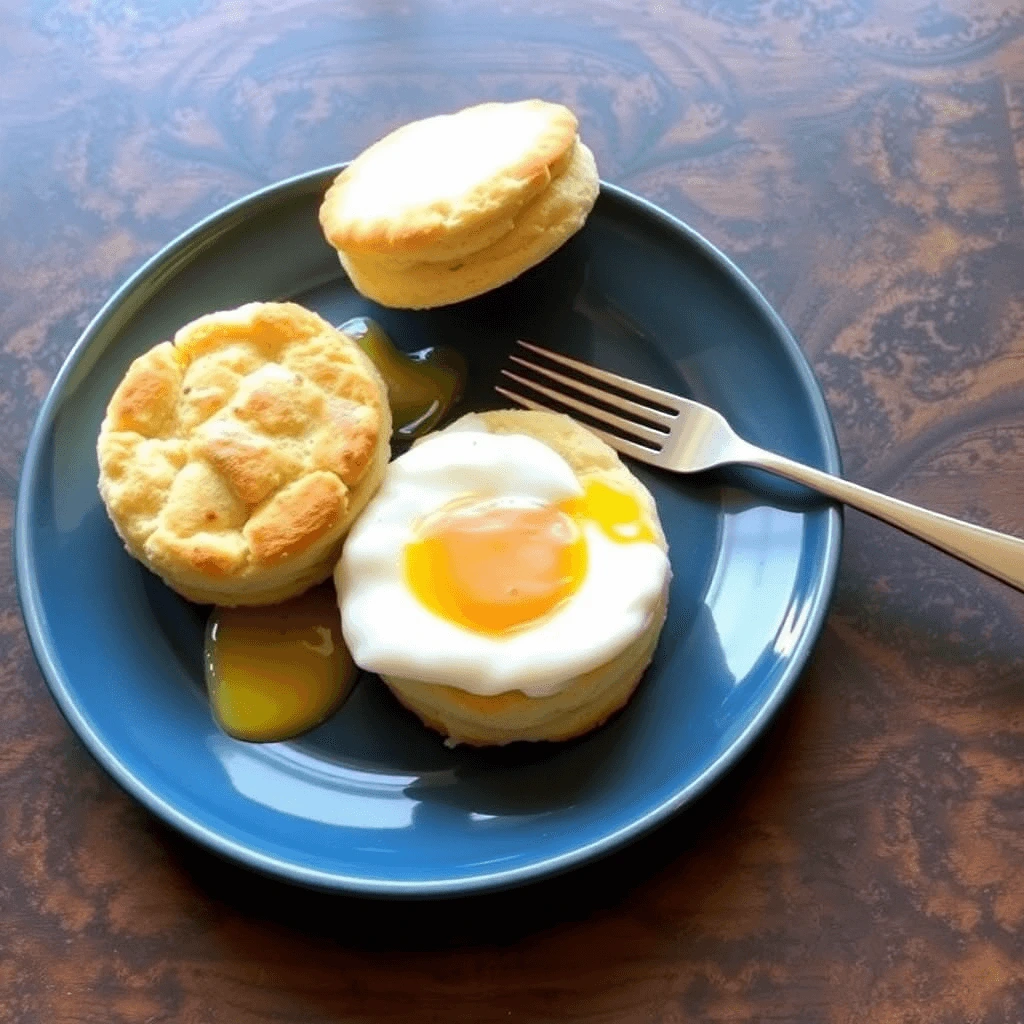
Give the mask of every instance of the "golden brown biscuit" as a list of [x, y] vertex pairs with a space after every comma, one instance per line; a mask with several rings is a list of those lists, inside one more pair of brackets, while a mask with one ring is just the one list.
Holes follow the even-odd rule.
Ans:
[[327, 193], [320, 211], [321, 227], [359, 291], [382, 304], [405, 308], [428, 308], [463, 300], [505, 283], [548, 256], [582, 226], [597, 197], [599, 181], [592, 153], [578, 139], [576, 118], [566, 107], [538, 100], [511, 103], [489, 103], [404, 126], [371, 147], [341, 172]]
[[[596, 728], [629, 700], [652, 658], [667, 612], [667, 583], [662, 598], [644, 631], [620, 654], [607, 663], [570, 681], [562, 690], [550, 696], [533, 697], [517, 690], [491, 696], [474, 694], [455, 687], [387, 676], [383, 679], [401, 703], [416, 714], [427, 725], [447, 737], [448, 744], [497, 745], [523, 740], [566, 740]], [[493, 433], [524, 434], [543, 442], [564, 458], [582, 484], [597, 479], [634, 496], [645, 513], [645, 525], [649, 526], [660, 549], [668, 551], [653, 497], [620, 460], [616, 452], [579, 423], [561, 414], [516, 410], [503, 410], [469, 415], [447, 429], [458, 429], [470, 422]]]
[[445, 250], [454, 257], [471, 252], [509, 230], [507, 219], [547, 187], [553, 175], [563, 170], [577, 133], [577, 119], [566, 107], [537, 99], [512, 103], [485, 103], [450, 114], [424, 119], [400, 127], [363, 152], [339, 174], [325, 196], [319, 215], [325, 236], [332, 245], [352, 253], [392, 255]]
[[385, 386], [369, 358], [351, 340], [315, 314], [294, 303], [254, 303], [201, 317], [134, 361], [112, 397], [98, 438], [99, 488], [111, 520], [130, 553], [191, 601], [229, 605], [274, 603], [296, 594], [329, 576], [345, 532], [380, 483], [390, 455], [390, 417]]
[[338, 252], [341, 262], [356, 288], [382, 305], [403, 308], [431, 308], [472, 298], [507, 283], [548, 257], [582, 227], [597, 197], [599, 182], [594, 156], [584, 144], [576, 142], [567, 170], [551, 182], [550, 186], [517, 213], [510, 231], [467, 257], [456, 258], [405, 260]]

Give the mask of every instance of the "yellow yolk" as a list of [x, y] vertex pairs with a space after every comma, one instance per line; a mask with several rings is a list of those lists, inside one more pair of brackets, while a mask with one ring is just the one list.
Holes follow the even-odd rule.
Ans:
[[420, 524], [417, 537], [405, 548], [405, 572], [409, 587], [422, 604], [440, 617], [479, 633], [502, 634], [549, 615], [579, 588], [587, 571], [587, 547], [581, 524], [591, 520], [615, 543], [654, 542], [653, 531], [636, 498], [599, 481], [588, 482], [583, 495], [556, 505], [541, 505], [506, 499], [465, 498], [449, 504]]
[[590, 521], [595, 523], [609, 539], [620, 543], [641, 542], [654, 543], [655, 536], [649, 520], [633, 495], [615, 488], [599, 479], [586, 483], [583, 496], [561, 503], [560, 508], [577, 521]]
[[555, 506], [513, 505], [499, 499], [460, 501], [447, 506], [423, 523], [418, 538], [406, 547], [406, 574], [412, 591], [427, 608], [444, 618], [478, 632], [497, 635], [547, 614], [578, 588], [586, 569], [586, 544], [577, 523]]
[[318, 725], [343, 702], [355, 678], [355, 667], [341, 637], [340, 616], [333, 586], [327, 583], [284, 603], [264, 607], [214, 608], [207, 627], [205, 656], [207, 685], [214, 716], [226, 733], [244, 741], [264, 742], [288, 739]]

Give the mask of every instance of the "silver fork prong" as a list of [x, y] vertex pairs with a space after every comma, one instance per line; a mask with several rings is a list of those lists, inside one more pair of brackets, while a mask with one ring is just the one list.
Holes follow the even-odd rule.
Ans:
[[495, 384], [495, 391], [505, 397], [528, 409], [535, 411], [546, 412], [552, 411], [549, 407], [535, 400], [521, 395]]
[[649, 441], [652, 446], [660, 448], [669, 437], [665, 432], [620, 416], [582, 401], [569, 395], [504, 369], [501, 369], [502, 375], [559, 403], [616, 428], [635, 440]]
[[612, 406], [669, 428], [677, 417], [677, 414], [664, 412], [595, 387], [540, 365], [511, 354], [510, 360], [532, 371]]
[[[588, 425], [587, 429], [599, 437], [616, 450], [643, 462], [655, 465], [660, 464], [660, 453], [644, 446], [625, 439], [598, 428]], [[495, 391], [510, 400], [524, 407], [535, 411], [550, 412], [550, 407], [505, 388], [495, 385]]]
[[654, 465], [662, 465], [662, 453], [633, 442], [588, 424], [587, 429], [605, 441], [608, 445], [621, 453], [628, 455], [640, 461]]
[[586, 377], [606, 383], [636, 397], [651, 401], [672, 410], [680, 408], [681, 402], [680, 396], [671, 393], [592, 366], [526, 341], [519, 339], [517, 344], [552, 361], [575, 370]]

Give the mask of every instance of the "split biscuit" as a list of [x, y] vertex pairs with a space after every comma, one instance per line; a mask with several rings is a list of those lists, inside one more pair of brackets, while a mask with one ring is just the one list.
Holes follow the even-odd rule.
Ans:
[[500, 286], [546, 258], [582, 227], [599, 193], [599, 179], [592, 152], [578, 139], [576, 118], [567, 107], [539, 100], [511, 103], [487, 103], [405, 125], [370, 147], [339, 174], [325, 196], [320, 212], [321, 226], [358, 291], [383, 305], [402, 308], [429, 308], [461, 301]]

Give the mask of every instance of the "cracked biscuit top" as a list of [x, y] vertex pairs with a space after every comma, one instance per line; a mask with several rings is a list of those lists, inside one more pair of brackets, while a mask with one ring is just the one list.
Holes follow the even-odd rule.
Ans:
[[385, 387], [371, 362], [353, 341], [306, 308], [292, 303], [251, 303], [235, 310], [206, 315], [180, 329], [172, 342], [160, 343], [133, 362], [110, 401], [98, 440], [101, 493], [111, 519], [130, 552], [186, 594], [197, 589], [258, 590], [263, 579], [278, 586], [292, 568], [301, 569], [331, 550], [358, 511], [354, 497], [381, 463], [381, 449], [388, 446], [390, 426]]

